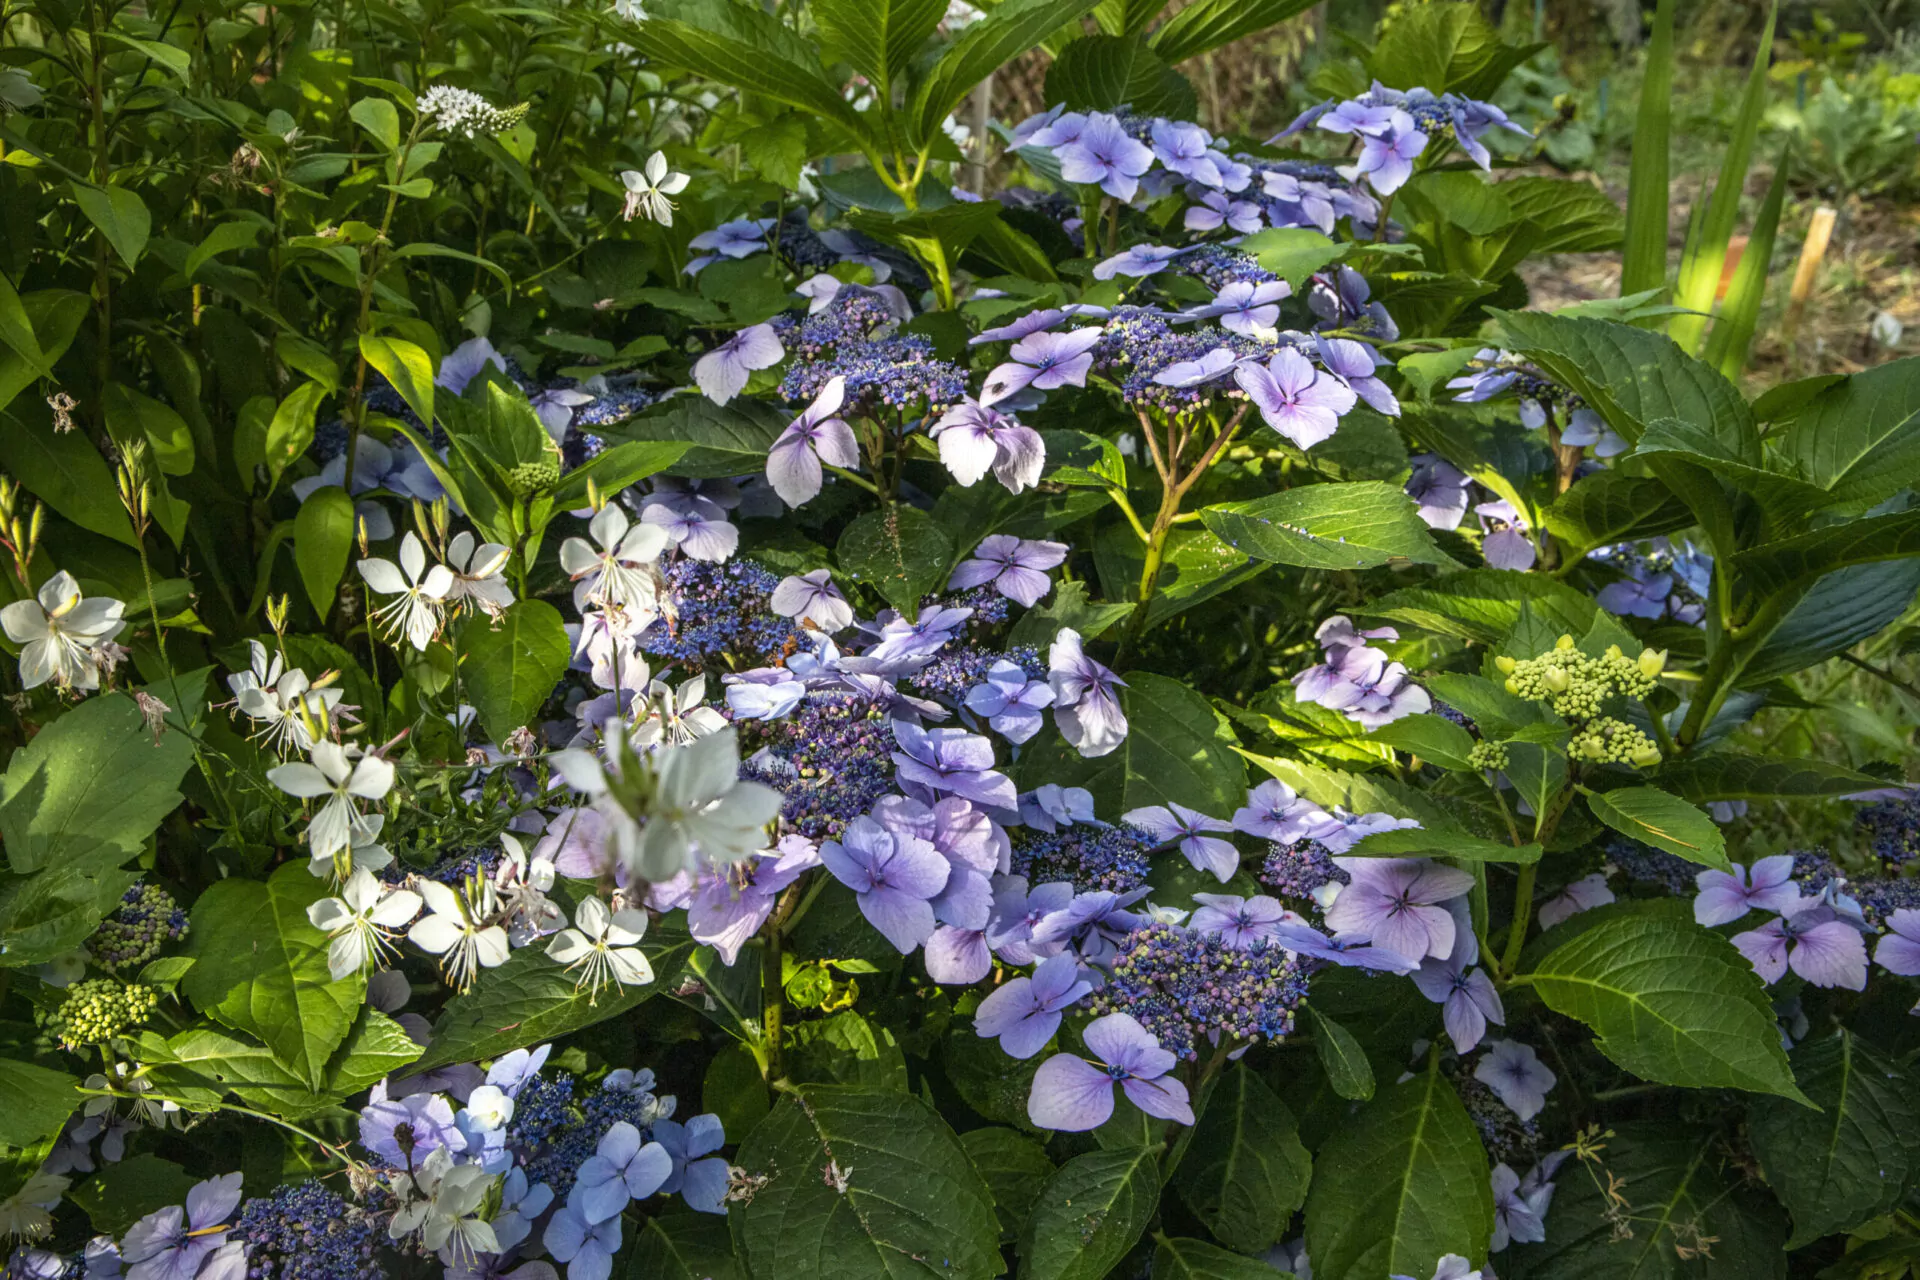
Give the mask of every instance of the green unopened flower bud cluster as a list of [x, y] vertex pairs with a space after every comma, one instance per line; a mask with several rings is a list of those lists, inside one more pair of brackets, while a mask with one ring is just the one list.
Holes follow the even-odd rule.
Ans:
[[1598, 717], [1573, 733], [1567, 749], [1569, 758], [1595, 764], [1622, 764], [1640, 768], [1657, 764], [1662, 757], [1655, 744], [1638, 728], [1612, 717]]
[[91, 979], [72, 986], [65, 1001], [52, 1019], [53, 1028], [62, 1044], [70, 1047], [105, 1043], [139, 1025], [156, 1010], [160, 998], [153, 989], [135, 984], [123, 985], [110, 979]]
[[1475, 744], [1469, 754], [1469, 762], [1476, 770], [1502, 772], [1508, 767], [1509, 760], [1506, 744], [1483, 740]]
[[1534, 658], [1519, 660], [1502, 656], [1495, 663], [1506, 674], [1505, 689], [1518, 696], [1546, 703], [1557, 714], [1576, 724], [1600, 717], [1606, 703], [1615, 695], [1641, 699], [1653, 691], [1655, 679], [1664, 667], [1666, 653], [1644, 649], [1637, 659], [1628, 658], [1618, 646], [1610, 646], [1604, 655], [1595, 659], [1580, 651], [1570, 635], [1563, 635], [1554, 648]]
[[95, 961], [110, 972], [138, 967], [155, 958], [166, 943], [184, 937], [188, 930], [188, 916], [169, 894], [158, 885], [140, 884], [128, 890], [115, 914], [100, 925], [86, 945]]

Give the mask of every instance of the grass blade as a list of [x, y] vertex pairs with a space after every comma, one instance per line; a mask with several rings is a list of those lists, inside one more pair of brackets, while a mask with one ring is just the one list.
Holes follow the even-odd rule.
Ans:
[[1752, 231], [1708, 340], [1705, 358], [1728, 378], [1737, 382], [1748, 358], [1768, 280], [1769, 267], [1782, 211], [1790, 162], [1790, 151], [1783, 150], [1776, 172], [1756, 219]]
[[1723, 163], [1695, 236], [1690, 236], [1682, 258], [1674, 298], [1675, 304], [1704, 314], [1673, 316], [1668, 332], [1685, 351], [1695, 351], [1707, 326], [1707, 314], [1712, 310], [1738, 214], [1739, 204], [1766, 100], [1769, 63], [1778, 5], [1769, 11]]
[[1631, 163], [1620, 296], [1666, 286], [1669, 197], [1671, 106], [1674, 54], [1674, 0], [1659, 0], [1647, 53], [1645, 74], [1639, 103]]

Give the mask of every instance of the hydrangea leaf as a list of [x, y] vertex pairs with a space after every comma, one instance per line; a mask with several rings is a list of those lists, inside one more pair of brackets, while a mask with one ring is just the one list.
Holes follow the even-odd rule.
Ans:
[[1731, 869], [1723, 834], [1709, 816], [1685, 800], [1654, 787], [1632, 787], [1588, 794], [1588, 804], [1594, 815], [1609, 826], [1631, 838], [1696, 863], [1724, 871]]
[[1044, 1184], [1055, 1173], [1055, 1167], [1039, 1143], [1011, 1129], [994, 1126], [971, 1130], [961, 1136], [961, 1144], [992, 1192], [1003, 1241], [1015, 1241], [1023, 1228]]
[[1642, 1080], [1696, 1088], [1739, 1088], [1811, 1105], [1796, 1084], [1782, 1049], [1768, 992], [1748, 961], [1724, 938], [1691, 922], [1665, 914], [1623, 912], [1565, 942], [1515, 981], [1532, 987], [1549, 1007], [1592, 1027], [1600, 1051]]
[[1828, 1235], [1846, 1232], [1894, 1208], [1920, 1168], [1915, 1142], [1920, 1135], [1920, 1112], [1912, 1102], [1913, 1082], [1899, 1065], [1844, 1028], [1832, 1034], [1803, 1042], [1790, 1056], [1798, 1084], [1822, 1110], [1816, 1112], [1772, 1098], [1755, 1100], [1749, 1109], [1749, 1133], [1766, 1178], [1793, 1216], [1794, 1231], [1786, 1246], [1793, 1250]]
[[1129, 685], [1119, 692], [1130, 725], [1126, 740], [1109, 754], [1087, 760], [1051, 732], [1038, 738], [1024, 751], [1019, 775], [1025, 788], [1047, 782], [1088, 788], [1093, 794], [1097, 813], [1116, 815], [1138, 807], [1175, 802], [1224, 818], [1245, 802], [1245, 766], [1233, 745], [1233, 733], [1223, 717], [1199, 694], [1178, 680], [1135, 670], [1124, 675]]
[[751, 1177], [767, 1179], [732, 1215], [740, 1255], [752, 1273], [790, 1280], [897, 1280], [920, 1275], [986, 1280], [1000, 1273], [999, 1232], [990, 1192], [953, 1131], [929, 1104], [908, 1092], [803, 1085], [786, 1095], [743, 1142], [734, 1161]]
[[1357, 481], [1345, 483], [1303, 486], [1250, 501], [1220, 504], [1203, 509], [1200, 514], [1207, 528], [1234, 550], [1261, 560], [1320, 569], [1360, 569], [1397, 562], [1446, 565], [1454, 563], [1436, 544], [1411, 499], [1397, 483]]
[[636, 1235], [626, 1273], [632, 1280], [745, 1280], [745, 1273], [733, 1252], [727, 1219], [718, 1215], [690, 1212], [648, 1216]]
[[541, 600], [521, 600], [508, 607], [498, 624], [476, 619], [461, 630], [461, 672], [467, 696], [477, 713], [481, 727], [496, 744], [517, 729], [531, 723], [566, 671], [572, 651], [562, 618], [557, 609]]
[[1265, 1261], [1230, 1251], [1197, 1239], [1163, 1237], [1157, 1243], [1150, 1280], [1289, 1280], [1293, 1273], [1280, 1271]]
[[1207, 1099], [1184, 1155], [1171, 1178], [1183, 1201], [1222, 1244], [1244, 1252], [1258, 1252], [1272, 1245], [1305, 1199], [1312, 1168], [1310, 1156], [1300, 1140], [1294, 1118], [1284, 1103], [1245, 1064], [1235, 1064], [1218, 1080]]
[[1159, 1202], [1158, 1148], [1133, 1147], [1094, 1151], [1069, 1160], [1042, 1186], [1020, 1239], [1021, 1276], [1027, 1280], [1101, 1280], [1129, 1252], [1145, 1230]]
[[1475, 1260], [1485, 1256], [1492, 1230], [1493, 1206], [1487, 1161], [1476, 1129], [1448, 1078], [1439, 1073], [1437, 1055], [1425, 1070], [1412, 1078], [1385, 1088], [1327, 1141], [1316, 1160], [1306, 1208], [1306, 1238], [1316, 1280], [1374, 1280], [1386, 1274], [1431, 1275], [1440, 1256], [1453, 1252]]

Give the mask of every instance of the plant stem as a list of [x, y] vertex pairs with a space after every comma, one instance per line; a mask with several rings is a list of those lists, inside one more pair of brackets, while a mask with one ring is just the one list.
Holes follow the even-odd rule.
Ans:
[[803, 876], [783, 892], [762, 931], [763, 945], [762, 968], [762, 1030], [766, 1081], [775, 1086], [784, 1079], [783, 1035], [785, 1010], [783, 960], [784, 929], [799, 903], [808, 877]]
[[1512, 921], [1499, 971], [1502, 980], [1509, 979], [1517, 968], [1531, 919], [1538, 868], [1538, 862], [1522, 866], [1519, 873]]

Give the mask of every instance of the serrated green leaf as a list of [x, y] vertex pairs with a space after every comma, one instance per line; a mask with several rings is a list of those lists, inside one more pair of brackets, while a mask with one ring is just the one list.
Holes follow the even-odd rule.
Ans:
[[1150, 44], [1156, 54], [1170, 66], [1275, 26], [1313, 7], [1314, 0], [1199, 0], [1174, 12], [1151, 37]]
[[1362, 569], [1396, 562], [1447, 565], [1454, 562], [1437, 547], [1413, 500], [1400, 485], [1384, 482], [1353, 482], [1302, 486], [1255, 500], [1209, 506], [1199, 513], [1207, 528], [1233, 549], [1257, 559], [1320, 569]]
[[1101, 1280], [1132, 1248], [1146, 1228], [1159, 1202], [1158, 1149], [1151, 1147], [1132, 1147], [1090, 1152], [1067, 1161], [1041, 1188], [1020, 1239], [1021, 1276], [1030, 1280]]
[[1920, 556], [1920, 509], [1864, 518], [1764, 544], [1735, 556], [1734, 573], [1742, 588], [1763, 597], [1807, 586], [1819, 577], [1852, 566]]
[[942, 0], [814, 0], [811, 11], [823, 34], [873, 86], [882, 99], [890, 99], [890, 87], [937, 28], [946, 11]]
[[968, 1131], [960, 1136], [961, 1145], [992, 1193], [1003, 1241], [1014, 1241], [1019, 1235], [1043, 1186], [1056, 1170], [1039, 1143], [1010, 1128], [992, 1126]]
[[1409, 828], [1374, 833], [1355, 843], [1349, 852], [1351, 856], [1408, 857], [1444, 857], [1466, 862], [1492, 862], [1526, 864], [1537, 862], [1543, 854], [1540, 844], [1529, 843], [1516, 846], [1455, 831]]
[[907, 135], [912, 146], [925, 146], [939, 135], [942, 121], [981, 80], [1034, 47], [1054, 31], [1090, 12], [1099, 0], [1009, 0], [994, 7], [988, 16], [968, 26], [928, 71], [912, 95], [906, 113]]
[[1674, 532], [1694, 522], [1691, 510], [1658, 479], [1606, 470], [1582, 479], [1552, 504], [1545, 513], [1549, 530], [1577, 550]]
[[542, 600], [521, 600], [508, 607], [497, 622], [481, 617], [471, 618], [460, 633], [462, 673], [467, 697], [475, 708], [481, 725], [494, 742], [502, 741], [514, 730], [531, 723], [566, 671], [572, 651], [560, 613]]
[[1722, 832], [1707, 814], [1688, 802], [1655, 787], [1635, 787], [1590, 793], [1588, 799], [1589, 807], [1598, 819], [1629, 837], [1695, 863], [1725, 871], [1731, 870]]
[[1600, 1051], [1642, 1080], [1694, 1088], [1738, 1088], [1804, 1102], [1782, 1051], [1767, 990], [1745, 957], [1724, 938], [1689, 921], [1656, 915], [1622, 913], [1562, 944], [1516, 981], [1531, 986], [1548, 1006], [1593, 1028]]
[[1288, 1107], [1244, 1064], [1234, 1064], [1219, 1078], [1206, 1100], [1183, 1158], [1174, 1170], [1172, 1182], [1187, 1206], [1220, 1242], [1243, 1253], [1258, 1253], [1273, 1244], [1305, 1199], [1313, 1165]]
[[744, 1271], [733, 1253], [727, 1219], [719, 1215], [691, 1212], [648, 1216], [636, 1235], [624, 1274], [627, 1280], [746, 1280]]
[[1385, 1088], [1329, 1139], [1319, 1153], [1306, 1206], [1306, 1241], [1315, 1276], [1334, 1280], [1374, 1280], [1391, 1273], [1431, 1275], [1440, 1256], [1453, 1252], [1469, 1258], [1484, 1258], [1493, 1225], [1493, 1204], [1487, 1161], [1474, 1125], [1449, 1080], [1439, 1073], [1437, 1058], [1414, 1078]]
[[1815, 1111], [1774, 1098], [1756, 1099], [1749, 1108], [1748, 1127], [1764, 1175], [1793, 1216], [1794, 1231], [1786, 1246], [1795, 1250], [1821, 1237], [1845, 1233], [1894, 1208], [1920, 1168], [1913, 1142], [1920, 1115], [1912, 1100], [1912, 1082], [1901, 1066], [1843, 1027], [1828, 1035], [1804, 1041], [1790, 1056], [1797, 1084], [1821, 1110]]
[[913, 507], [897, 504], [864, 514], [845, 528], [836, 547], [836, 561], [845, 577], [871, 588], [907, 617], [918, 617], [921, 598], [943, 585], [943, 578], [952, 564], [953, 548], [947, 536], [925, 512]]
[[1201, 1240], [1162, 1237], [1157, 1244], [1150, 1280], [1289, 1280], [1293, 1273], [1280, 1271], [1265, 1261], [1230, 1252]]
[[791, 1280], [899, 1280], [918, 1275], [987, 1280], [1001, 1272], [992, 1196], [953, 1132], [930, 1105], [909, 1093], [806, 1085], [785, 1095], [741, 1145], [734, 1162], [752, 1175], [771, 1179], [732, 1213], [742, 1258], [751, 1273]]
[[1523, 604], [1537, 617], [1559, 631], [1580, 635], [1590, 629], [1598, 609], [1590, 597], [1566, 584], [1542, 575], [1494, 569], [1478, 569], [1445, 575], [1428, 584], [1387, 593], [1361, 609], [1365, 616], [1404, 623], [1437, 634], [1494, 646], [1506, 638], [1520, 618]]
[[360, 973], [335, 981], [327, 964], [328, 937], [308, 921], [307, 907], [327, 895], [326, 882], [311, 875], [303, 861], [284, 864], [264, 883], [234, 879], [219, 881], [202, 893], [192, 909], [191, 951], [197, 962], [182, 981], [182, 989], [195, 1007], [229, 1027], [258, 1037], [295, 1078], [317, 1093], [324, 1088], [327, 1063], [354, 1025], [364, 1001], [366, 978]]

